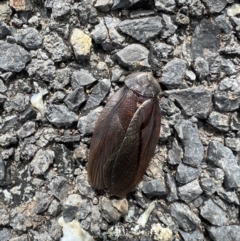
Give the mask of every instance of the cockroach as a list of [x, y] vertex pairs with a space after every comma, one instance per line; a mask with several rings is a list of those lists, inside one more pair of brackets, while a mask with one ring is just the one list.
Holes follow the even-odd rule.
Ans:
[[98, 189], [107, 189], [110, 193], [119, 197], [125, 197], [141, 180], [154, 153], [155, 148], [158, 142], [160, 130], [161, 118], [158, 96], [161, 90], [158, 81], [149, 73], [143, 72], [139, 72], [128, 75], [125, 79], [125, 86], [120, 89], [111, 97], [102, 111], [96, 124], [91, 141], [90, 148], [88, 166], [88, 175], [89, 183], [94, 187]]

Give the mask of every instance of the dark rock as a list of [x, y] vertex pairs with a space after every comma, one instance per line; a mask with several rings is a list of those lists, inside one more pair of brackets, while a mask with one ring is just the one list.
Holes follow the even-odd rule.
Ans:
[[197, 126], [191, 122], [187, 120], [181, 120], [177, 122], [177, 124], [173, 127], [175, 128], [182, 143], [184, 151], [183, 160], [184, 163], [190, 165], [194, 167], [196, 167], [200, 165], [202, 160], [203, 160], [203, 155], [204, 153], [203, 146], [200, 140], [198, 132]]
[[132, 19], [134, 20], [129, 19], [122, 21], [118, 26], [119, 29], [124, 33], [143, 43], [144, 43], [155, 37], [160, 33], [162, 29], [162, 25], [161, 23], [162, 19], [158, 16], [154, 17], [149, 17], [138, 19]]
[[227, 132], [229, 130], [230, 126], [229, 127], [230, 123], [230, 117], [228, 115], [219, 113], [220, 112], [213, 111], [209, 116], [208, 121], [207, 119], [207, 123], [208, 123], [212, 126], [221, 131], [223, 131]]
[[55, 77], [56, 68], [53, 61], [49, 59], [45, 60], [43, 60], [33, 59], [31, 63], [27, 66], [27, 71], [29, 75], [29, 77], [35, 80], [40, 80], [48, 82], [51, 82]]
[[92, 133], [94, 129], [96, 123], [101, 111], [102, 111], [102, 107], [98, 107], [85, 116], [79, 118], [78, 124], [77, 128], [78, 126], [79, 133], [80, 131], [83, 135], [87, 135]]
[[175, 0], [163, 1], [165, 0], [155, 0], [155, 6], [157, 10], [165, 11], [169, 12], [173, 12], [175, 8], [176, 5]]
[[74, 218], [75, 220], [75, 217], [78, 211], [79, 211], [79, 207], [70, 205], [64, 205], [63, 208], [63, 217], [66, 222], [71, 222]]
[[36, 203], [35, 213], [38, 214], [44, 213], [48, 208], [49, 204], [50, 206], [51, 199], [50, 195], [46, 193], [37, 191], [35, 195], [36, 200], [37, 204]]
[[20, 129], [19, 129], [17, 133], [19, 138], [22, 139], [27, 137], [31, 135], [36, 132], [35, 126], [35, 122], [31, 121], [26, 122]]
[[163, 70], [162, 77], [160, 80], [161, 83], [165, 85], [168, 89], [172, 89], [180, 87], [183, 85], [184, 77], [186, 72], [186, 68], [187, 64], [186, 61], [178, 58], [174, 58], [174, 59], [170, 61], [164, 66]]
[[231, 38], [228, 42], [227, 40], [224, 45], [223, 44], [219, 50], [219, 53], [226, 55], [237, 55], [239, 56], [240, 45], [238, 40], [232, 35], [231, 34]]
[[119, 51], [115, 54], [115, 58], [120, 65], [121, 66], [126, 68], [130, 70], [138, 70], [142, 69], [149, 68], [148, 59], [149, 52], [148, 49], [143, 46], [139, 44], [131, 44]]
[[33, 105], [29, 105], [21, 114], [20, 112], [20, 115], [18, 119], [21, 123], [25, 123], [27, 120], [31, 120], [36, 118], [37, 114], [36, 110], [31, 106]]
[[215, 20], [218, 25], [219, 25], [220, 29], [223, 33], [228, 34], [231, 32], [232, 28], [233, 27], [229, 24], [231, 23], [228, 23], [227, 18], [226, 19], [225, 15], [220, 15], [216, 17]]
[[205, 201], [203, 206], [201, 207], [200, 208], [200, 212], [201, 216], [212, 224], [218, 226], [222, 226], [228, 222], [228, 217], [226, 213], [217, 205], [210, 199], [206, 201]]
[[179, 199], [178, 198], [178, 197], [176, 184], [174, 180], [168, 172], [166, 175], [166, 183], [168, 187], [169, 191], [168, 190], [167, 201], [169, 202], [173, 202]]
[[201, 1], [202, 0], [192, 0], [189, 6], [189, 14], [194, 17], [201, 17], [203, 13], [205, 8], [204, 7], [204, 6]]
[[210, 13], [218, 13], [222, 11], [226, 6], [227, 4], [227, 0], [203, 0], [203, 3], [206, 4], [207, 8], [209, 9]]
[[80, 86], [86, 86], [91, 84], [95, 82], [96, 80], [90, 72], [86, 70], [82, 69], [78, 71], [74, 71], [72, 74], [71, 79], [71, 85], [73, 89], [75, 89], [79, 87]]
[[14, 111], [21, 112], [25, 110], [29, 103], [29, 97], [26, 95], [22, 93], [17, 93], [17, 94], [8, 98], [9, 99], [4, 102], [4, 110], [9, 113], [9, 112]]
[[202, 194], [203, 191], [202, 190], [199, 184], [198, 180], [195, 180], [185, 185], [178, 188], [179, 197], [184, 201], [187, 203], [189, 203], [193, 201], [195, 199]]
[[196, 168], [180, 163], [178, 166], [176, 174], [176, 179], [179, 183], [184, 184], [188, 183], [194, 180], [200, 176], [201, 170], [200, 168]]
[[78, 116], [73, 112], [69, 111], [67, 107], [63, 105], [53, 105], [53, 104], [48, 107], [46, 114], [47, 119], [53, 124], [58, 127], [69, 127], [76, 123], [78, 120]]
[[0, 156], [0, 184], [4, 181], [5, 177], [5, 164], [2, 158]]
[[238, 188], [240, 185], [240, 167], [237, 163], [237, 158], [235, 157], [230, 149], [224, 146], [220, 143], [216, 141], [214, 141], [209, 144], [207, 159], [209, 160], [210, 164], [212, 164], [220, 168], [224, 171], [225, 174], [224, 183], [227, 188]]
[[142, 188], [143, 194], [144, 192], [147, 196], [154, 197], [158, 196], [157, 197], [165, 195], [167, 192], [164, 181], [158, 178], [151, 181], [144, 183]]
[[230, 148], [232, 150], [238, 152], [240, 151], [240, 138], [233, 138], [227, 137], [225, 140], [225, 142], [226, 146]]
[[54, 31], [59, 34], [59, 35], [65, 39], [68, 39], [70, 32], [70, 25], [68, 23], [64, 22], [60, 22], [53, 19], [52, 18], [49, 24], [49, 28], [53, 31]]
[[4, 134], [0, 135], [0, 146], [5, 147], [10, 146], [8, 145], [16, 144], [18, 142], [17, 137], [15, 132], [11, 130], [10, 130]]
[[135, 3], [140, 2], [140, 0], [113, 0], [114, 2], [112, 8], [112, 10], [114, 10], [122, 8], [127, 8], [131, 6]]
[[44, 36], [43, 45], [46, 50], [51, 54], [51, 59], [55, 62], [65, 61], [71, 58], [72, 56], [72, 54], [69, 48], [64, 42], [61, 37], [59, 37], [57, 33], [53, 32], [50, 32], [50, 33]]
[[11, 35], [11, 30], [9, 26], [4, 22], [2, 21], [0, 21], [0, 39], [4, 39], [7, 37], [5, 36]]
[[63, 99], [64, 101], [66, 94], [61, 91], [56, 91], [50, 99], [49, 102], [53, 104], [59, 104], [63, 103]]
[[52, 81], [51, 85], [55, 90], [64, 90], [66, 89], [66, 85], [68, 85], [70, 81], [72, 72], [72, 70], [68, 68], [63, 68], [65, 69], [60, 69], [56, 70], [55, 78], [53, 82]]
[[171, 99], [163, 97], [160, 102], [161, 113], [165, 116], [168, 115], [166, 116], [171, 116], [176, 114], [180, 114], [181, 113], [179, 109], [180, 108], [177, 108], [173, 101]]
[[240, 231], [240, 226], [238, 225], [228, 225], [230, 226], [214, 227], [210, 227], [208, 228], [208, 232], [210, 236], [213, 240], [214, 241], [224, 240], [225, 241], [236, 241], [239, 239]]
[[68, 184], [67, 179], [61, 176], [59, 176], [55, 178], [50, 182], [49, 186], [52, 194], [61, 202], [67, 198], [69, 194], [67, 193], [71, 190], [71, 186]]
[[80, 176], [79, 175], [76, 179], [77, 186], [80, 194], [84, 196], [85, 198], [85, 196], [91, 198], [93, 198], [96, 194], [93, 189], [90, 185], [88, 181], [87, 175], [86, 171], [84, 174], [83, 172]]
[[45, 150], [42, 149], [38, 150], [33, 159], [31, 163], [31, 165], [33, 169], [33, 173], [37, 175], [44, 175], [47, 170], [51, 164], [52, 164], [55, 157], [55, 153], [51, 150]]
[[40, 46], [41, 48], [42, 42], [43, 40], [41, 35], [35, 28], [31, 27], [28, 28], [19, 30], [16, 35], [17, 42], [21, 44], [26, 48], [30, 50], [34, 50], [39, 48]]
[[193, 231], [199, 226], [201, 222], [197, 215], [193, 213], [187, 205], [182, 203], [174, 202], [176, 203], [171, 204], [170, 206], [171, 212], [171, 216], [176, 220], [178, 224], [184, 231], [189, 232]]
[[196, 73], [199, 80], [201, 81], [205, 79], [209, 74], [209, 65], [208, 61], [207, 61], [201, 57], [197, 57], [194, 62], [194, 69]]
[[183, 230], [179, 230], [180, 234], [184, 241], [202, 241], [204, 240], [204, 236], [202, 232], [198, 229], [190, 233], [182, 231]]
[[86, 95], [84, 89], [85, 88], [79, 87], [75, 89], [75, 90], [68, 94], [68, 95], [64, 101], [67, 106], [68, 106], [69, 110], [74, 111], [74, 112], [78, 111], [80, 107], [86, 100]]
[[53, 1], [52, 8], [52, 14], [51, 16], [56, 19], [65, 17], [65, 18], [69, 15], [71, 10], [71, 6], [70, 3], [66, 2], [63, 0], [59, 0], [57, 1]]
[[35, 155], [36, 153], [39, 149], [39, 147], [35, 145], [30, 143], [31, 144], [25, 144], [21, 151], [21, 159], [25, 161], [29, 161], [32, 160], [32, 159]]
[[1, 129], [0, 130], [1, 133], [4, 133], [11, 129], [15, 129], [18, 125], [17, 121], [18, 123], [18, 120], [17, 115], [9, 115], [11, 116], [7, 116], [3, 119], [2, 124], [1, 126], [0, 124]]
[[234, 78], [226, 78], [222, 80], [219, 84], [217, 89], [214, 94], [214, 100], [215, 104], [220, 111], [226, 112], [230, 111], [234, 111], [238, 109], [240, 105], [240, 78]]
[[172, 147], [171, 148], [168, 152], [168, 163], [172, 165], [175, 165], [180, 163], [183, 156], [183, 152], [182, 149], [179, 144], [177, 140], [175, 138], [172, 143]]
[[161, 38], [166, 39], [173, 35], [176, 31], [177, 30], [177, 26], [173, 24], [171, 17], [169, 15], [163, 14], [162, 17], [165, 24], [165, 25], [162, 32], [161, 37]]
[[160, 68], [161, 68], [163, 63], [161, 62], [168, 62], [168, 60], [172, 53], [174, 49], [173, 46], [169, 45], [165, 43], [157, 42], [150, 46], [150, 50], [149, 61], [151, 65], [156, 71]]
[[56, 142], [67, 143], [79, 142], [81, 140], [81, 136], [79, 135], [65, 135], [63, 136], [55, 137], [55, 140]]
[[90, 96], [83, 110], [83, 111], [87, 111], [92, 109], [98, 106], [103, 101], [110, 89], [111, 85], [111, 83], [109, 79], [102, 79], [104, 80], [100, 80], [97, 85], [94, 86]]
[[97, 0], [95, 4], [94, 3], [94, 7], [95, 7], [99, 10], [103, 12], [106, 12], [110, 10], [113, 3], [113, 0]]
[[200, 182], [201, 180], [201, 186], [203, 191], [209, 196], [210, 196], [216, 192], [216, 183], [214, 179], [214, 178], [202, 176]]
[[31, 59], [31, 55], [23, 48], [15, 44], [11, 44], [3, 41], [0, 41], [0, 69], [5, 71], [16, 72], [20, 72], [24, 69], [26, 65]]
[[193, 34], [192, 39], [191, 46], [192, 56], [195, 60], [198, 57], [202, 57], [202, 58], [207, 60], [212, 58], [218, 53], [219, 43], [219, 38], [217, 37], [220, 33], [220, 31], [219, 26], [209, 19], [203, 19], [196, 27]]
[[180, 90], [165, 91], [165, 94], [171, 98], [171, 100], [175, 101], [182, 109], [183, 114], [189, 117], [194, 116], [201, 119], [206, 119], [208, 116], [213, 107], [212, 98], [212, 92], [200, 87], [194, 87], [186, 89]]
[[7, 98], [5, 95], [0, 94], [0, 104], [3, 104], [4, 102]]

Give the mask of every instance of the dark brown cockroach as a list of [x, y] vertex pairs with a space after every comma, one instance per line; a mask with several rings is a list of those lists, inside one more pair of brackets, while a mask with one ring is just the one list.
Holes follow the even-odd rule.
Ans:
[[110, 99], [101, 113], [94, 130], [91, 142], [88, 165], [88, 176], [90, 184], [97, 189], [107, 189], [110, 193], [119, 197], [125, 197], [141, 180], [154, 153], [155, 148], [158, 142], [161, 122], [160, 109], [157, 96], [161, 90], [157, 80], [149, 73], [140, 72], [129, 75], [125, 79], [125, 86], [116, 92]]

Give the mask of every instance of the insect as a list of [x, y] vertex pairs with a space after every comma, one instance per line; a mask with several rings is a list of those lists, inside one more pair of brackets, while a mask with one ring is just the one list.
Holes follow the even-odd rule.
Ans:
[[111, 97], [102, 111], [96, 124], [91, 141], [88, 165], [88, 175], [89, 183], [94, 187], [98, 189], [107, 189], [110, 193], [119, 197], [125, 197], [141, 180], [154, 153], [155, 148], [158, 142], [159, 136], [161, 119], [159, 103], [157, 97], [161, 90], [157, 80], [149, 73], [143, 72], [139, 72], [128, 75], [125, 79], [125, 86], [120, 89]]

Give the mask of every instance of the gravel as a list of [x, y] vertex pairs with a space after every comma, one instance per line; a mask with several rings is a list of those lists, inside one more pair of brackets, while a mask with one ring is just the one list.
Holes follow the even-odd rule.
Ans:
[[[239, 161], [240, 143], [240, 6], [237, 1], [229, 0], [84, 0], [80, 1], [70, 0], [5, 0], [0, 2], [0, 214], [0, 240], [7, 241], [125, 240], [144, 241], [203, 241], [238, 241], [240, 234], [239, 210], [240, 200], [240, 165]], [[158, 146], [143, 179], [126, 198], [120, 199], [110, 195], [106, 190], [94, 190], [89, 183], [87, 173], [89, 147], [96, 122], [107, 100], [122, 86], [125, 76], [136, 71], [151, 71], [162, 87], [162, 92], [159, 96], [162, 123]]]

